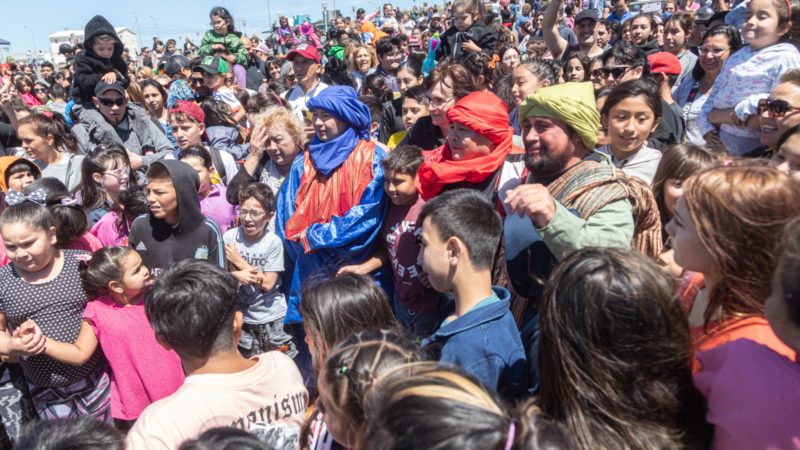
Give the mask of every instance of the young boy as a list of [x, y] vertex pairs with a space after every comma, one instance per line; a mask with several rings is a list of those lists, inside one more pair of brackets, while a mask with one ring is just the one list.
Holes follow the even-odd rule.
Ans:
[[122, 57], [124, 47], [117, 35], [115, 29], [103, 16], [97, 15], [90, 20], [85, 26], [84, 51], [77, 54], [74, 59], [74, 81], [71, 93], [77, 104], [90, 103], [95, 93], [95, 87], [101, 79], [109, 84], [120, 82], [126, 89], [130, 82], [127, 64]]
[[199, 177], [193, 168], [184, 162], [172, 160], [162, 160], [152, 164], [146, 172], [147, 186], [147, 202], [151, 213], [137, 217], [130, 227], [129, 246], [138, 251], [142, 258], [144, 265], [149, 268], [153, 276], [157, 277], [165, 270], [176, 262], [187, 259], [204, 260], [220, 267], [225, 267], [224, 246], [220, 229], [216, 223], [202, 214], [197, 194], [199, 187]]
[[21, 193], [25, 187], [41, 177], [41, 171], [35, 163], [26, 159], [14, 156], [5, 156], [0, 158], [0, 188], [5, 194], [10, 188]]
[[242, 332], [242, 313], [234, 308], [238, 283], [229, 273], [207, 262], [186, 260], [171, 266], [156, 283], [145, 304], [147, 316], [159, 344], [178, 353], [186, 373], [184, 384], [173, 394], [152, 404], [144, 410], [127, 436], [126, 447], [132, 449], [175, 449], [185, 440], [194, 438], [206, 430], [217, 427], [234, 427], [273, 439], [277, 442], [297, 442], [309, 396], [297, 367], [289, 357], [279, 352], [268, 352], [247, 360], [238, 353], [237, 344]]
[[423, 160], [420, 148], [416, 146], [404, 145], [396, 148], [381, 162], [385, 170], [384, 188], [392, 203], [384, 220], [380, 234], [385, 245], [368, 259], [359, 265], [343, 266], [338, 273], [349, 273], [368, 274], [390, 262], [393, 270], [394, 286], [394, 309], [398, 320], [415, 339], [422, 339], [430, 336], [436, 325], [441, 297], [428, 283], [427, 276], [417, 261], [420, 250], [419, 239], [420, 230], [418, 218], [425, 204], [416, 190], [417, 171]]
[[202, 59], [201, 63], [193, 68], [193, 72], [203, 72], [203, 83], [212, 91], [211, 96], [213, 99], [222, 101], [229, 105], [232, 115], [237, 123], [241, 121], [245, 116], [245, 110], [231, 89], [226, 86], [226, 78], [229, 71], [229, 66], [227, 61], [223, 57], [207, 56]]
[[417, 220], [422, 224], [420, 262], [433, 288], [440, 292], [453, 294], [454, 303], [447, 305], [454, 308], [434, 334], [423, 342], [423, 346], [433, 349], [440, 349], [440, 361], [457, 365], [483, 382], [487, 387], [497, 390], [506, 397], [512, 398], [525, 387], [525, 356], [519, 332], [509, 309], [510, 294], [508, 290], [491, 284], [491, 272], [502, 229], [500, 217], [490, 203], [478, 191], [467, 189], [447, 191], [426, 204]]

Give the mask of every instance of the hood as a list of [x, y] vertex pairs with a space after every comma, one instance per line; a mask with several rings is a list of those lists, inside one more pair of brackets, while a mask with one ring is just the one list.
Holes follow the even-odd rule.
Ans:
[[84, 32], [84, 51], [93, 56], [98, 57], [93, 52], [91, 44], [93, 38], [102, 34], [107, 34], [113, 36], [115, 39], [115, 48], [113, 57], [120, 57], [124, 49], [124, 47], [116, 33], [114, 28], [107, 19], [100, 15], [96, 15], [86, 24]]
[[657, 41], [655, 36], [651, 36], [650, 39], [638, 47], [643, 52], [648, 56], [653, 53], [660, 51]]
[[196, 172], [186, 163], [175, 160], [159, 160], [152, 165], [162, 165], [168, 172], [174, 184], [177, 197], [178, 221], [174, 227], [161, 219], [157, 219], [150, 214], [150, 220], [154, 229], [170, 229], [172, 234], [179, 236], [189, 234], [197, 229], [205, 219], [200, 209], [200, 204], [198, 199], [199, 179]]
[[41, 172], [38, 166], [33, 162], [23, 158], [14, 156], [4, 156], [0, 158], [0, 187], [4, 193], [8, 191], [8, 169], [17, 162], [21, 162], [29, 166], [30, 170], [34, 175], [35, 179], [41, 178]]

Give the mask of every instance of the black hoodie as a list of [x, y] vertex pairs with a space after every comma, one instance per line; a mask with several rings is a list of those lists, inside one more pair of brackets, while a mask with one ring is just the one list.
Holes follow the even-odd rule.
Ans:
[[[94, 90], [97, 84], [104, 75], [109, 72], [115, 72], [118, 80], [127, 88], [130, 82], [128, 67], [122, 56], [124, 48], [114, 28], [104, 17], [97, 15], [90, 20], [85, 26], [84, 51], [77, 54], [74, 59], [74, 72], [73, 83], [70, 93], [77, 102], [82, 103], [90, 101], [94, 95]], [[114, 53], [110, 59], [102, 58], [93, 52], [93, 38], [103, 34], [109, 35], [115, 38]]]
[[195, 171], [188, 164], [175, 160], [159, 160], [152, 165], [163, 165], [169, 174], [175, 187], [177, 198], [178, 221], [174, 227], [162, 219], [157, 219], [151, 213], [137, 217], [131, 226], [129, 237], [129, 246], [139, 252], [145, 265], [150, 269], [151, 274], [156, 276], [176, 262], [186, 259], [206, 260], [223, 268], [226, 267], [222, 234], [217, 224], [211, 219], [204, 216], [201, 212], [198, 198], [199, 180]]

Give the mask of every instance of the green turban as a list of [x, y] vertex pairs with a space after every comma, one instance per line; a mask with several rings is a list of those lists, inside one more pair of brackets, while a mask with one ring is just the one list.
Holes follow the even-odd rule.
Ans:
[[597, 137], [599, 129], [600, 117], [597, 111], [592, 82], [570, 82], [557, 85], [541, 88], [526, 98], [519, 108], [519, 120], [521, 125], [526, 117], [535, 116], [542, 116], [555, 119], [569, 126], [581, 139], [587, 149], [594, 149], [597, 142]]

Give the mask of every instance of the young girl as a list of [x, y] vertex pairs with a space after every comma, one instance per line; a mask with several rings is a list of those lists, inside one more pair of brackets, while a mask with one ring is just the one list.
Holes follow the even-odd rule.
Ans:
[[581, 82], [589, 80], [589, 59], [586, 53], [581, 51], [582, 52], [575, 52], [571, 53], [563, 65], [563, 69], [564, 77], [566, 82]]
[[94, 224], [110, 211], [119, 210], [120, 204], [119, 199], [120, 193], [128, 189], [131, 172], [129, 160], [124, 148], [114, 143], [104, 143], [95, 147], [84, 159], [81, 166], [81, 178], [86, 181], [80, 186], [81, 202], [87, 212], [90, 226]]
[[202, 38], [201, 43], [198, 49], [199, 54], [203, 56], [220, 56], [225, 58], [231, 65], [238, 85], [243, 87], [246, 86], [246, 73], [245, 66], [247, 63], [247, 52], [244, 45], [241, 40], [242, 33], [236, 31], [233, 19], [229, 11], [223, 7], [216, 7], [211, 10], [210, 15], [212, 29], [207, 31]]
[[61, 363], [41, 353], [45, 348], [45, 340], [40, 336], [36, 337], [35, 327], [30, 324], [23, 327], [23, 323], [30, 319], [36, 322], [45, 334], [60, 341], [74, 342], [79, 335], [82, 317], [88, 298], [80, 281], [79, 264], [81, 259], [89, 256], [85, 251], [61, 250], [56, 246], [56, 230], [51, 214], [45, 206], [23, 197], [8, 195], [7, 200], [12, 204], [0, 216], [0, 230], [10, 264], [0, 269], [0, 321], [3, 331], [0, 335], [0, 354], [5, 356], [22, 355], [20, 360], [37, 412], [42, 419], [50, 419], [92, 415], [104, 421], [110, 421], [110, 383], [101, 352], [93, 352], [83, 365], [77, 367]]
[[238, 214], [240, 223], [238, 227], [229, 229], [223, 236], [226, 256], [233, 276], [239, 281], [240, 285], [237, 295], [237, 308], [244, 313], [244, 322], [239, 345], [242, 356], [249, 357], [275, 349], [281, 349], [294, 358], [296, 350], [290, 336], [284, 331], [283, 324], [287, 308], [286, 300], [280, 289], [280, 276], [284, 270], [283, 245], [279, 237], [269, 231], [267, 226], [274, 215], [275, 197], [270, 187], [262, 183], [252, 183], [239, 192], [239, 205]]
[[538, 58], [534, 58], [518, 65], [512, 72], [512, 86], [511, 91], [515, 106], [509, 115], [510, 123], [514, 130], [515, 135], [521, 135], [521, 130], [518, 119], [519, 113], [519, 106], [529, 95], [534, 93], [540, 88], [556, 84], [557, 76], [550, 65], [543, 60]]
[[647, 55], [660, 51], [656, 38], [657, 25], [653, 16], [646, 14], [639, 14], [630, 20], [630, 39], [632, 43]]
[[243, 144], [242, 130], [238, 126], [235, 120], [231, 114], [229, 106], [224, 102], [219, 100], [207, 99], [201, 105], [205, 115], [206, 134], [208, 138], [208, 145], [214, 148], [226, 151], [231, 154], [236, 161], [246, 158], [249, 151], [249, 144]]
[[679, 59], [681, 66], [681, 73], [673, 85], [678, 87], [683, 79], [690, 76], [698, 59], [697, 55], [687, 49], [688, 38], [691, 36], [694, 25], [694, 18], [692, 14], [688, 13], [679, 13], [671, 16], [666, 22], [664, 26], [664, 41], [663, 50], [672, 53]]
[[475, 0], [455, 0], [452, 6], [453, 25], [441, 36], [441, 42], [436, 51], [436, 59], [440, 60], [446, 57], [452, 58], [453, 62], [461, 63], [466, 52], [476, 53], [480, 52], [484, 53], [491, 59], [495, 49], [495, 34], [483, 23], [484, 9], [482, 2]]
[[29, 107], [39, 106], [42, 104], [34, 94], [32, 93], [33, 85], [30, 79], [24, 76], [23, 76], [16, 79], [15, 83], [14, 83], [20, 97]]
[[169, 121], [169, 109], [166, 107], [168, 96], [167, 92], [159, 81], [152, 79], [148, 79], [141, 83], [142, 94], [144, 101], [143, 105], [151, 119], [157, 123], [160, 129], [166, 136], [174, 148], [177, 147], [177, 142], [172, 134], [172, 130]]
[[[659, 211], [662, 226], [666, 227], [667, 223], [674, 217], [677, 201], [683, 194], [683, 184], [685, 180], [695, 173], [721, 165], [726, 153], [719, 149], [709, 148], [688, 144], [675, 144], [666, 149], [656, 171], [652, 185], [652, 189]], [[684, 273], [683, 268], [675, 264], [673, 251], [667, 243], [660, 257], [661, 261], [672, 275], [679, 277]], [[663, 235], [664, 241], [668, 243], [665, 229]], [[688, 276], [694, 276], [690, 272]]]
[[79, 154], [78, 144], [63, 119], [50, 113], [33, 113], [28, 116], [19, 120], [17, 134], [25, 151], [42, 171], [42, 177], [50, 177], [55, 178], [65, 184], [71, 192], [81, 184], [81, 163], [84, 156]]
[[666, 225], [676, 263], [685, 269], [696, 272], [703, 279], [694, 284], [704, 285], [697, 295], [681, 295], [687, 311], [696, 352], [708, 350], [739, 338], [750, 339], [794, 360], [795, 352], [777, 339], [764, 317], [764, 303], [769, 293], [768, 275], [774, 271], [777, 255], [776, 245], [781, 231], [787, 222], [800, 211], [800, 187], [787, 175], [772, 168], [752, 165], [739, 167], [735, 166], [716, 168], [697, 173], [683, 183], [683, 196], [678, 199], [674, 218]]
[[540, 405], [542, 410], [564, 425], [576, 441], [578, 449], [617, 448], [707, 448], [708, 430], [704, 420], [705, 409], [700, 395], [692, 385], [690, 362], [692, 351], [691, 338], [683, 311], [674, 298], [671, 278], [646, 256], [632, 250], [594, 248], [574, 252], [559, 265], [551, 275], [540, 308], [540, 349], [541, 390]]
[[[800, 409], [797, 405], [796, 396], [785, 394], [789, 392], [800, 392], [800, 365], [755, 342], [743, 339], [722, 346], [700, 355], [700, 363], [704, 369], [694, 377], [696, 386], [706, 396], [709, 412], [707, 416], [716, 429], [712, 448], [796, 448], [800, 435], [797, 425], [800, 421]], [[772, 329], [780, 340], [796, 352], [800, 352], [800, 288], [797, 277], [800, 272], [800, 222], [795, 218], [786, 227], [779, 245], [780, 254], [772, 280], [771, 293], [765, 304], [765, 314]], [[746, 411], [748, 414], [737, 414], [736, 411]]]
[[661, 152], [647, 146], [647, 139], [657, 128], [662, 115], [662, 102], [655, 87], [648, 79], [638, 79], [621, 83], [610, 92], [601, 111], [601, 122], [611, 142], [596, 150], [611, 157], [612, 163], [627, 175], [638, 177], [649, 185], [652, 181], [661, 158]]
[[214, 220], [219, 226], [223, 233], [234, 224], [235, 216], [235, 209], [226, 199], [226, 187], [219, 182], [218, 177], [216, 177], [212, 159], [208, 151], [203, 146], [192, 146], [183, 150], [178, 154], [178, 159], [190, 165], [197, 173], [200, 181], [200, 185], [198, 193], [202, 214]]
[[[158, 343], [146, 317], [143, 298], [145, 289], [152, 284], [148, 269], [136, 251], [126, 247], [108, 247], [97, 252], [88, 263], [80, 263], [80, 275], [86, 292], [95, 299], [86, 306], [79, 334], [74, 341], [61, 342], [44, 333], [47, 340], [43, 354], [59, 362], [76, 366], [84, 365], [101, 347], [111, 369], [111, 410], [113, 419], [123, 422], [123, 427], [129, 426], [148, 405], [175, 392], [182, 383], [184, 378], [180, 360], [175, 352], [166, 350]], [[42, 333], [37, 326], [36, 333]]]
[[743, 37], [749, 44], [731, 56], [725, 63], [713, 86], [710, 96], [702, 108], [699, 120], [700, 130], [709, 145], [725, 146], [732, 154], [739, 156], [760, 146], [760, 125], [757, 112], [758, 101], [766, 97], [779, 82], [780, 75], [787, 70], [800, 67], [800, 53], [791, 41], [794, 37], [792, 30], [792, 25], [800, 23], [800, 2], [796, 0], [751, 0], [748, 6], [747, 19], [742, 28]]
[[[365, 414], [365, 396], [375, 384], [373, 380], [377, 379], [400, 366], [418, 361], [416, 346], [404, 338], [383, 330], [375, 330], [357, 333], [334, 348], [323, 364], [318, 378], [319, 397], [314, 408], [324, 415], [328, 431], [334, 440], [346, 448], [364, 448], [358, 444], [363, 442], [367, 418]], [[309, 449], [324, 448], [325, 444], [316, 434], [312, 434]]]
[[104, 247], [119, 246], [127, 246], [130, 227], [135, 218], [148, 212], [145, 190], [142, 187], [134, 185], [129, 189], [121, 192], [119, 196], [119, 209], [115, 211], [110, 212], [104, 216], [90, 229], [90, 233], [96, 237]]
[[279, 26], [277, 30], [280, 54], [284, 55], [288, 53], [289, 49], [293, 48], [298, 42], [291, 27], [288, 22], [288, 18], [282, 15], [279, 19]]

